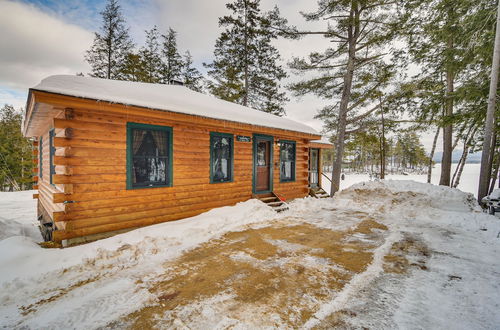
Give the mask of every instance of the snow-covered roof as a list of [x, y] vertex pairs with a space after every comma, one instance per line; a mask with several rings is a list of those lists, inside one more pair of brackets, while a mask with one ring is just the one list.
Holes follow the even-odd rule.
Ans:
[[325, 144], [333, 146], [333, 145], [330, 141], [328, 137], [324, 136], [322, 136], [320, 140], [313, 140], [309, 142], [316, 143]]
[[223, 100], [207, 95], [193, 91], [183, 86], [145, 83], [113, 80], [69, 75], [54, 75], [44, 79], [36, 86], [30, 90], [41, 91], [122, 104], [180, 113], [267, 127], [319, 135], [313, 128], [298, 122]]

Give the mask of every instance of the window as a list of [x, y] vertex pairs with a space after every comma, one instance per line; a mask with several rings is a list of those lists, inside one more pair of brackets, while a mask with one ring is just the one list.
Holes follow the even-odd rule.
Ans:
[[172, 127], [132, 123], [127, 123], [127, 189], [154, 187], [172, 186]]
[[54, 142], [55, 132], [52, 128], [49, 132], [49, 164], [50, 180], [50, 184], [53, 184], [53, 176], [55, 173], [55, 167], [54, 163], [55, 149]]
[[293, 141], [280, 141], [280, 182], [286, 182], [295, 181], [295, 170], [296, 148], [296, 143]]
[[43, 137], [40, 137], [39, 142], [39, 176], [41, 180], [43, 177]]
[[212, 132], [210, 136], [210, 153], [211, 157], [210, 168], [210, 179], [211, 183], [229, 182], [233, 181], [233, 135], [221, 133]]
[[257, 144], [257, 165], [260, 166], [265, 166], [267, 165], [268, 155], [267, 156], [268, 150], [268, 142], [264, 141], [259, 141]]

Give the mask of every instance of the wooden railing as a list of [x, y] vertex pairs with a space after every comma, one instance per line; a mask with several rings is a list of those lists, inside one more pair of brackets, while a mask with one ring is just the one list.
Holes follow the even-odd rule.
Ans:
[[331, 179], [322, 172], [321, 174], [331, 183], [332, 182]]

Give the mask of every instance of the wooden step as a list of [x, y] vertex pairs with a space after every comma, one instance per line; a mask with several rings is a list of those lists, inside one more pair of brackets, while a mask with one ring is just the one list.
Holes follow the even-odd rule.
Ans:
[[329, 194], [325, 192], [322, 188], [310, 188], [309, 195], [316, 198], [329, 198], [330, 196]]
[[280, 212], [288, 210], [290, 208], [286, 205], [282, 205], [284, 206], [276, 207], [273, 209], [277, 212]]
[[270, 207], [274, 209], [276, 212], [280, 212], [288, 209], [288, 208], [287, 204], [280, 199], [277, 195], [272, 192], [271, 193], [258, 195], [254, 195], [254, 198], [256, 198], [260, 200]]
[[272, 197], [266, 197], [258, 198], [262, 201], [267, 203], [269, 201], [273, 201], [279, 198], [276, 197], [274, 196]]

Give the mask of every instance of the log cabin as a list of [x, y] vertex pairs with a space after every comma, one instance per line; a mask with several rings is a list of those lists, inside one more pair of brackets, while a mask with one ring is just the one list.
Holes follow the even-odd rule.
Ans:
[[29, 90], [25, 116], [23, 122], [23, 134], [34, 140], [34, 176], [39, 222], [44, 239], [69, 245], [102, 238], [139, 227], [193, 216], [214, 208], [233, 204], [256, 197], [278, 209], [285, 207], [284, 201], [306, 196], [321, 183], [320, 150], [328, 146], [316, 141], [322, 137], [313, 129], [301, 123], [195, 92], [183, 86], [129, 82], [77, 76], [59, 75], [48, 77]]

